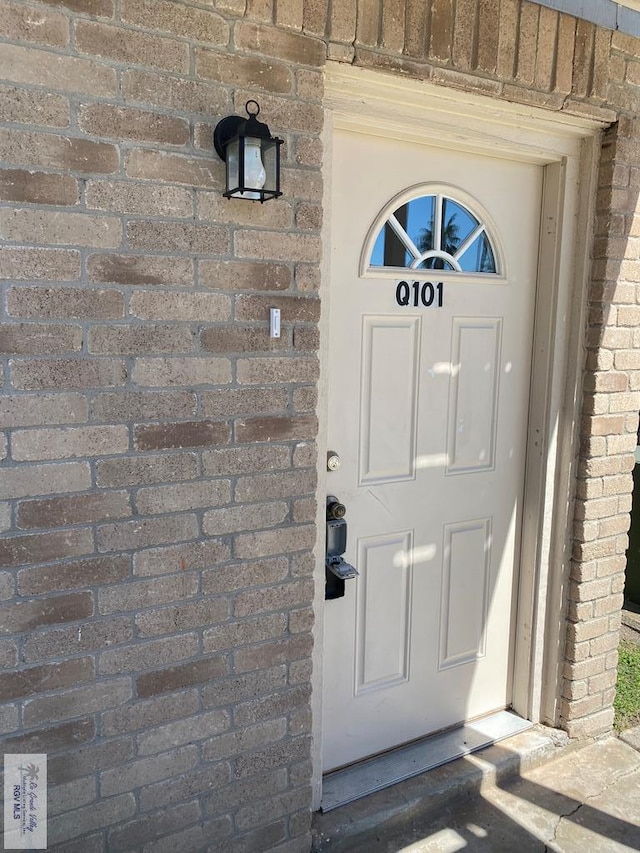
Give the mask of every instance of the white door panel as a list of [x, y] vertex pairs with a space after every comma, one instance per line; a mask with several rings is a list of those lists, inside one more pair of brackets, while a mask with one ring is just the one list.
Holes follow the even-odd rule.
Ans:
[[[325, 604], [324, 768], [328, 770], [509, 704], [514, 585], [517, 574], [542, 173], [538, 166], [335, 131], [333, 175], [328, 447], [340, 454], [341, 468], [327, 474], [327, 489], [346, 505], [349, 537], [346, 559], [358, 568], [360, 577], [346, 582], [345, 596]], [[390, 201], [408, 187], [429, 182], [451, 186], [450, 195], [476, 199], [495, 229], [505, 276], [475, 277], [424, 269], [395, 277], [359, 274], [360, 254], [372, 223]], [[395, 299], [398, 279], [443, 282], [442, 307], [400, 306]]]

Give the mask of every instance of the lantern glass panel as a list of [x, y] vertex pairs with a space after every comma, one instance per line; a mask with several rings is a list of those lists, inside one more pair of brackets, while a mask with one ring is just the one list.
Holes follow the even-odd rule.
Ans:
[[279, 174], [279, 145], [277, 140], [267, 140], [263, 142], [263, 152], [262, 157], [266, 173], [266, 180], [264, 186], [264, 191], [270, 193], [279, 193], [279, 184], [278, 180]]
[[240, 185], [240, 162], [239, 139], [235, 138], [226, 147], [227, 184], [227, 191], [234, 194]]

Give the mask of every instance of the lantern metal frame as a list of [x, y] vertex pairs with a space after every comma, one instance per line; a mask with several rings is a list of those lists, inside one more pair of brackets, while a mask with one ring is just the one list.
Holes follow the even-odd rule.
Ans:
[[[247, 200], [263, 202], [282, 195], [280, 188], [280, 150], [283, 140], [277, 137], [272, 137], [268, 125], [256, 119], [261, 110], [258, 102], [251, 99], [246, 102], [245, 107], [248, 118], [234, 115], [222, 119], [215, 127], [213, 137], [214, 147], [218, 155], [226, 163], [226, 188], [223, 194], [226, 198], [243, 198]], [[266, 175], [265, 184], [261, 187], [246, 185], [245, 158], [248, 145], [259, 145], [261, 159]]]

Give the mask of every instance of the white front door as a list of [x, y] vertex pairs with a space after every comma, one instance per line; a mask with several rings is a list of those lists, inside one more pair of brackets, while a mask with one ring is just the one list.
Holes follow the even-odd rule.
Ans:
[[[348, 535], [346, 558], [361, 574], [345, 582], [345, 597], [325, 601], [323, 729], [324, 771], [329, 770], [427, 734], [510, 705], [515, 592], [518, 568], [542, 179], [541, 166], [338, 130], [334, 132], [332, 173], [328, 447], [340, 457], [341, 467], [327, 474], [327, 491], [345, 504]], [[415, 267], [402, 272], [387, 269], [385, 265]]]

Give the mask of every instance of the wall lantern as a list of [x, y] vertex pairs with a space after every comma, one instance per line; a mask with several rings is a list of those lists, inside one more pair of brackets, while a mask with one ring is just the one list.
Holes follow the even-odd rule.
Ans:
[[254, 99], [246, 102], [247, 119], [237, 116], [228, 116], [219, 122], [214, 131], [214, 147], [221, 159], [226, 162], [226, 186], [225, 197], [264, 201], [282, 195], [280, 188], [280, 147], [283, 140], [271, 136], [268, 125], [257, 120], [260, 109], [259, 105]]

